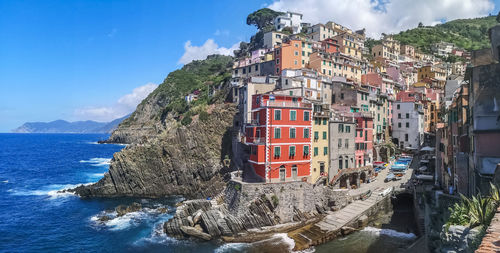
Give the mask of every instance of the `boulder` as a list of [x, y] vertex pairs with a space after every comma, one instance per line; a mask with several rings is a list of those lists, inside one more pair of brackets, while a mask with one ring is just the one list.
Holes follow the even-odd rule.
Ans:
[[195, 224], [199, 223], [200, 219], [201, 219], [202, 211], [200, 208], [199, 210], [194, 213], [193, 216], [193, 223]]
[[194, 224], [192, 216], [188, 216], [187, 218], [187, 222], [188, 221], [190, 226], [194, 226]]
[[354, 232], [355, 230], [354, 228], [345, 226], [341, 228], [341, 232], [343, 236], [349, 235], [350, 234]]
[[157, 210], [158, 212], [164, 214], [162, 213], [167, 213], [168, 211], [168, 209], [164, 207], [159, 208]]
[[117, 216], [122, 216], [126, 214], [127, 212], [127, 206], [125, 205], [120, 205], [116, 207], [115, 210], [117, 212]]
[[98, 218], [99, 221], [104, 222], [109, 221], [111, 218], [109, 216], [105, 215], [101, 216]]
[[186, 234], [187, 235], [202, 239], [207, 241], [212, 239], [211, 235], [210, 235], [199, 230], [193, 227], [183, 226], [180, 227], [180, 228], [182, 232]]

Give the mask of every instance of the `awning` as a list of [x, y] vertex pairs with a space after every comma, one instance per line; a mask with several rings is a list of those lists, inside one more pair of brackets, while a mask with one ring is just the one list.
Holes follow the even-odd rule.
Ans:
[[421, 147], [420, 151], [434, 151], [435, 149], [431, 147], [427, 146], [422, 148]]

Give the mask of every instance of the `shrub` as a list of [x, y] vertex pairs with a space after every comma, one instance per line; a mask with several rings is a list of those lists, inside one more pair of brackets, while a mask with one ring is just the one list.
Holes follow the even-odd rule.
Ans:
[[190, 123], [191, 125], [192, 119], [189, 115], [187, 115], [183, 117], [181, 121], [181, 124], [185, 126], [189, 125]]
[[276, 195], [272, 195], [271, 198], [271, 200], [273, 204], [275, 207], [279, 204], [279, 200], [277, 196]]
[[209, 115], [206, 111], [202, 111], [201, 113], [200, 111], [199, 118], [200, 120], [204, 122], [208, 120]]

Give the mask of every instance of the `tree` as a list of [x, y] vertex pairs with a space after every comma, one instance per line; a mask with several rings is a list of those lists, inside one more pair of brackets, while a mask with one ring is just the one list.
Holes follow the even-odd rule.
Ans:
[[277, 12], [271, 9], [267, 8], [262, 8], [252, 13], [247, 16], [247, 25], [254, 25], [260, 30], [265, 27], [273, 24], [274, 19], [278, 16], [284, 14], [281, 12]]
[[423, 23], [421, 22], [418, 23], [418, 28], [422, 28], [423, 27]]
[[500, 10], [496, 18], [496, 21], [500, 23]]

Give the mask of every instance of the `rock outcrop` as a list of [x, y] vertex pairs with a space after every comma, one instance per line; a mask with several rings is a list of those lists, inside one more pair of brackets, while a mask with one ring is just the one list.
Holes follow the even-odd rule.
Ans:
[[287, 223], [288, 225], [300, 223], [312, 220], [328, 210], [344, 206], [350, 199], [346, 190], [337, 191], [325, 186], [314, 186], [305, 182], [296, 182], [284, 184], [245, 184], [229, 181], [223, 193], [213, 200], [193, 200], [185, 201], [177, 208], [176, 213], [172, 219], [164, 223], [164, 230], [166, 234], [175, 238], [194, 237], [200, 237], [186, 232], [184, 226], [201, 229], [203, 233], [209, 234], [212, 239], [220, 237], [240, 237], [251, 229], [272, 226]]
[[214, 106], [207, 121], [195, 120], [188, 126], [177, 127], [161, 134], [155, 138], [143, 144], [134, 144], [127, 147], [115, 154], [111, 162], [109, 171], [98, 183], [88, 186], [81, 186], [75, 189], [77, 194], [84, 197], [111, 197], [122, 196], [161, 197], [169, 195], [180, 195], [190, 198], [213, 196], [217, 195], [224, 187], [223, 177], [224, 173], [221, 161], [224, 156], [230, 152], [232, 119], [236, 110], [232, 104], [220, 104]]
[[[114, 197], [123, 196], [146, 197], [163, 197], [169, 195], [181, 195], [187, 198], [203, 198], [216, 195], [223, 189], [225, 176], [230, 169], [221, 162], [231, 156], [233, 119], [237, 110], [233, 103], [223, 103], [230, 94], [230, 64], [233, 58], [224, 56], [211, 56], [203, 61], [195, 61], [171, 73], [160, 86], [141, 102], [134, 113], [120, 124], [118, 128], [106, 142], [111, 143], [126, 143], [131, 144], [119, 152], [114, 154], [109, 170], [101, 180], [93, 185], [77, 187], [74, 191], [82, 197]], [[204, 92], [197, 101], [187, 104], [183, 97], [188, 93], [195, 91], [199, 92], [204, 89], [211, 92]]]

